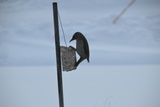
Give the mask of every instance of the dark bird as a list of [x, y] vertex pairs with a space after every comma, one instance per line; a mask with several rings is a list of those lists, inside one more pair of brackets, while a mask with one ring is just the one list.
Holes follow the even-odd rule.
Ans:
[[76, 62], [75, 66], [77, 67], [83, 60], [87, 59], [88, 63], [89, 61], [89, 46], [87, 41], [83, 34], [79, 32], [76, 32], [73, 36], [71, 40], [70, 41], [70, 42], [74, 40], [76, 40], [76, 49], [75, 49], [79, 55], [80, 56], [80, 60], [79, 58], [78, 62]]

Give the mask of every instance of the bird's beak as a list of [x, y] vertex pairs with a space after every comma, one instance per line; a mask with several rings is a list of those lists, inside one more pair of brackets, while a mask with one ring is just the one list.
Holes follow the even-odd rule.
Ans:
[[69, 42], [73, 41], [75, 39], [72, 38]]

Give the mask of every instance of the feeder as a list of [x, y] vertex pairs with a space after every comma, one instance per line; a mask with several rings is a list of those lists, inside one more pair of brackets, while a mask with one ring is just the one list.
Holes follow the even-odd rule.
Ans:
[[76, 68], [75, 66], [76, 62], [76, 55], [75, 48], [71, 46], [67, 47], [63, 46], [60, 46], [61, 55], [61, 59], [63, 68], [63, 71], [68, 71], [66, 72], [73, 70], [77, 69]]

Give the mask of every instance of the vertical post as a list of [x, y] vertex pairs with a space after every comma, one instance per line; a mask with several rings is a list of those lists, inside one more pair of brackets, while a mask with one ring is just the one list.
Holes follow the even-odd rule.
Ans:
[[52, 6], [53, 4], [53, 10], [54, 24], [55, 39], [56, 52], [56, 56], [57, 70], [57, 74], [58, 86], [59, 100], [59, 107], [64, 107], [63, 96], [63, 87], [62, 78], [61, 63], [60, 48], [59, 32], [58, 19], [58, 12], [57, 3], [55, 2], [53, 2]]

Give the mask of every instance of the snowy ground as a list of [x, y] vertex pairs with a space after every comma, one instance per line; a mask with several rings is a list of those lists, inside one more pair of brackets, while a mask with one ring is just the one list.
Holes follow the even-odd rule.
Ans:
[[[159, 98], [160, 100], [160, 71], [159, 73], [160, 66], [147, 65], [149, 66], [80, 66], [76, 71], [68, 72], [63, 72], [63, 85], [64, 95], [65, 107], [159, 107], [160, 105]], [[1, 86], [0, 91], [0, 106], [3, 107], [58, 107], [57, 81], [56, 68], [51, 66], [49, 67], [0, 67], [0, 82]]]

